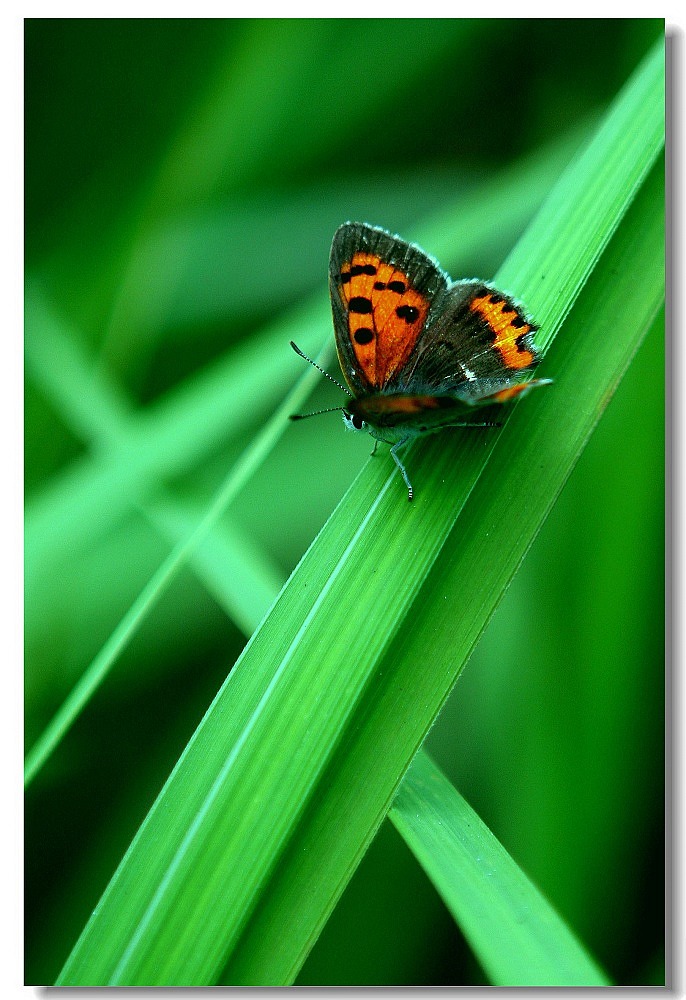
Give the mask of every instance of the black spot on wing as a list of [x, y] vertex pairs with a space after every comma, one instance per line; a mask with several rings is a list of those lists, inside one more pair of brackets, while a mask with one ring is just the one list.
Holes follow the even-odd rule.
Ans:
[[372, 304], [369, 298], [361, 296], [357, 296], [350, 299], [348, 306], [350, 312], [358, 314], [371, 314], [373, 310]]
[[404, 320], [409, 324], [415, 323], [419, 315], [419, 311], [416, 307], [408, 305], [401, 305], [396, 308], [396, 313], [399, 318]]
[[362, 327], [355, 330], [353, 337], [357, 344], [364, 345], [370, 343], [374, 338], [374, 331], [369, 328]]

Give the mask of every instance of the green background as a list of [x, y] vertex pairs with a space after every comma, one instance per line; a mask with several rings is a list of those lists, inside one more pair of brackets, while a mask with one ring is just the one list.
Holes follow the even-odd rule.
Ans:
[[[660, 21], [346, 20], [30, 20], [26, 22], [26, 273], [27, 277], [26, 490], [27, 501], [26, 728], [28, 748], [164, 557], [171, 543], [140, 498], [107, 481], [108, 437], [117, 418], [170, 427], [192, 393], [197, 421], [193, 441], [170, 441], [148, 489], [174, 497], [185, 516], [198, 516], [236, 457], [303, 369], [284, 341], [277, 358], [249, 351], [267, 325], [324, 288], [330, 235], [345, 218], [371, 221], [411, 238], [413, 227], [459, 197], [471, 206], [483, 188], [503, 194], [503, 222], [475, 223], [470, 245], [442, 263], [457, 276], [492, 276], [562, 168], [664, 26]], [[429, 738], [428, 747], [451, 779], [619, 984], [663, 982], [663, 714], [664, 710], [663, 407], [664, 343], [653, 335], [644, 344]], [[252, 612], [230, 618], [190, 568], [177, 579], [30, 789], [26, 801], [26, 982], [52, 982], [143, 817], [266, 605], [270, 593], [287, 577], [366, 457], [370, 440], [343, 433], [337, 414], [293, 426], [231, 508], [227, 523], [266, 581]], [[385, 823], [299, 976], [302, 984], [459, 984], [485, 981], [452, 919], [396, 831]], [[222, 423], [213, 392], [228, 358], [238, 359], [252, 378], [250, 394], [223, 386], [232, 421]], [[383, 600], [383, 581], [360, 583], [360, 600]], [[311, 406], [338, 404], [337, 390], [324, 384]], [[545, 161], [534, 191], [517, 180]], [[314, 352], [331, 336], [323, 327], [318, 342], [301, 345]]]

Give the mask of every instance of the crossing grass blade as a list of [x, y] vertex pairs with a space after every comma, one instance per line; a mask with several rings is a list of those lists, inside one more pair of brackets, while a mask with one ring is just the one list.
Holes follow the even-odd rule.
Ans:
[[426, 871], [462, 929], [493, 984], [503, 986], [607, 986], [610, 982], [549, 904], [427, 754], [420, 750], [406, 775], [390, 813], [390, 818]]

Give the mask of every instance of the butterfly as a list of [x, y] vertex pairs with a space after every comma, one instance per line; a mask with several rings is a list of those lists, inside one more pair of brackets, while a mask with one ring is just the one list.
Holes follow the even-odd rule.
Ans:
[[[409, 501], [413, 499], [413, 488], [398, 451], [418, 436], [453, 427], [500, 426], [494, 422], [474, 421], [472, 414], [476, 408], [508, 403], [534, 388], [550, 383], [551, 379], [522, 380], [541, 360], [533, 338], [538, 327], [511, 296], [478, 279], [452, 281], [435, 259], [416, 246], [377, 226], [347, 221], [334, 234], [330, 255], [329, 280], [336, 349], [351, 399], [340, 408], [347, 428], [368, 431], [375, 439], [374, 452], [380, 440], [391, 445], [391, 455], [407, 486]], [[344, 390], [348, 391], [291, 342], [293, 349]], [[294, 414], [292, 420], [316, 414]]]

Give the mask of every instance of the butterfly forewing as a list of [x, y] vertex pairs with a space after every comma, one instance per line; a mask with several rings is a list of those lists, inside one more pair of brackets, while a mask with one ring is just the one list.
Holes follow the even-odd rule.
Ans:
[[333, 240], [330, 262], [330, 287], [337, 349], [343, 373], [354, 394], [359, 395], [382, 391], [399, 377], [413, 353], [422, 334], [439, 314], [440, 304], [450, 280], [434, 260], [417, 248], [382, 230], [365, 224], [347, 223], [338, 229]]

